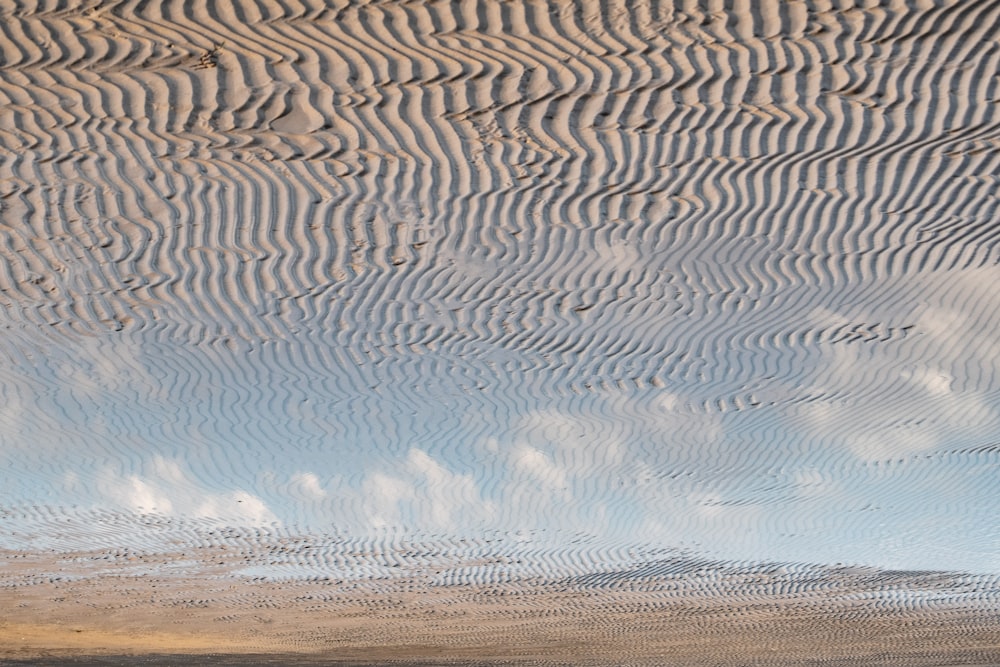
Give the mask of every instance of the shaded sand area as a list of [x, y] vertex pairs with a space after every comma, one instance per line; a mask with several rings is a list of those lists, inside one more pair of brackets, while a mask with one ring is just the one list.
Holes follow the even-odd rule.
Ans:
[[0, 0], [0, 660], [59, 658], [218, 653], [220, 660], [315, 660], [602, 665], [998, 665], [1000, 654], [1000, 1], [442, 0]]
[[[7, 552], [0, 576], [0, 591], [13, 612], [0, 627], [0, 654], [12, 659], [191, 653], [207, 664], [232, 664], [268, 653], [275, 664], [450, 664], [627, 665], [996, 665], [1000, 659], [1000, 578], [937, 572], [892, 572], [867, 568], [723, 563], [652, 549], [627, 553], [567, 548], [555, 553], [467, 544], [396, 542], [364, 545], [356, 541], [248, 534], [219, 539], [206, 531], [203, 545], [176, 552], [105, 551], [68, 553], [58, 558]], [[366, 576], [343, 564], [359, 558], [386, 571]], [[260, 566], [271, 566], [271, 577], [247, 574]]]

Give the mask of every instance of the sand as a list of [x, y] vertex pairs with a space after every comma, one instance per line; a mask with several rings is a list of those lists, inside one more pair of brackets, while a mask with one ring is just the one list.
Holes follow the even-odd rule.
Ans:
[[[0, 584], [11, 613], [0, 628], [0, 652], [8, 658], [191, 654], [210, 663], [213, 655], [270, 655], [282, 665], [312, 659], [346, 663], [372, 661], [531, 664], [580, 664], [789, 665], [838, 664], [894, 665], [989, 664], [1000, 655], [1000, 588], [996, 577], [865, 569], [713, 563], [678, 554], [640, 555], [632, 565], [588, 566], [586, 572], [550, 567], [546, 577], [518, 574], [495, 561], [519, 559], [516, 550], [494, 555], [494, 563], [475, 566], [434, 544], [399, 544], [397, 575], [340, 579], [334, 563], [356, 544], [306, 537], [296, 540], [243, 537], [240, 550], [206, 546], [183, 553], [74, 553], [58, 558], [8, 553]], [[274, 562], [277, 552], [296, 555], [271, 577], [234, 575], [249, 562]], [[328, 576], [303, 576], [303, 561], [324, 565]], [[593, 553], [576, 552], [579, 562], [600, 563]]]
[[530, 664], [927, 665], [1000, 663], [998, 619], [1000, 432], [1000, 233], [999, 2], [340, 0], [153, 1], [24, 0], [0, 2], [0, 545], [0, 660], [47, 655], [298, 654], [336, 660], [500, 660]]

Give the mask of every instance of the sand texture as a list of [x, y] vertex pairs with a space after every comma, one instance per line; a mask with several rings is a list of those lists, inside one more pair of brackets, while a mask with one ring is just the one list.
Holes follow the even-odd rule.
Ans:
[[1000, 1], [316, 0], [0, 0], [0, 659], [173, 653], [306, 654], [328, 660], [601, 665], [1000, 665], [1000, 38]]
[[[417, 544], [401, 541], [367, 545], [333, 539], [243, 537], [238, 541], [205, 532], [182, 553], [74, 552], [58, 558], [10, 554], [9, 566], [0, 573], [0, 589], [17, 614], [0, 627], [0, 653], [9, 657], [178, 653], [299, 654], [298, 660], [423, 662], [606, 665], [992, 665], [1000, 656], [1000, 577], [928, 572], [891, 572], [866, 568], [718, 563], [670, 553], [619, 553], [567, 548], [555, 554], [468, 544]], [[270, 577], [232, 575], [256, 566], [271, 566]], [[344, 567], [353, 559], [384, 571], [358, 576], [363, 567]], [[336, 572], [355, 572], [355, 578], [336, 578]]]

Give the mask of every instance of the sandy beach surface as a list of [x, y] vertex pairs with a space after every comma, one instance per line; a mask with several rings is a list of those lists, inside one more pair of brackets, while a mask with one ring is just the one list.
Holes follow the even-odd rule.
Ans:
[[[0, 573], [0, 588], [10, 611], [0, 628], [0, 654], [11, 660], [114, 656], [145, 656], [157, 664], [172, 664], [170, 654], [189, 655], [195, 663], [231, 664], [225, 661], [268, 660], [280, 664], [795, 665], [990, 665], [1000, 656], [1000, 588], [997, 577], [866, 569], [714, 563], [674, 554], [638, 555], [634, 562], [605, 568], [550, 565], [544, 577], [503, 566], [520, 558], [513, 550], [476, 565], [433, 545], [403, 544], [382, 559], [396, 562], [396, 574], [348, 580], [301, 575], [301, 564], [325, 549], [331, 562], [346, 545], [309, 538], [241, 540], [240, 550], [206, 546], [179, 553], [146, 554], [76, 553], [57, 558], [8, 554], [8, 564]], [[266, 578], [233, 575], [254, 562], [274, 562], [276, 552], [294, 555], [286, 560], [285, 575]], [[579, 561], [601, 562], [596, 553], [578, 552]]]
[[917, 667], [1000, 665], [1000, 1], [921, 0], [0, 0], [0, 664], [446, 664]]

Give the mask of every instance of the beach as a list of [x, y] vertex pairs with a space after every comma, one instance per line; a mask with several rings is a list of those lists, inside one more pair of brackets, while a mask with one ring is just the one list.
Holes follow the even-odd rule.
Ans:
[[1000, 663], [1000, 523], [1000, 293], [1000, 2], [908, 1], [286, 0], [162, 1], [18, 0], [0, 4], [0, 663], [119, 660], [343, 664], [708, 665], [983, 665]]

